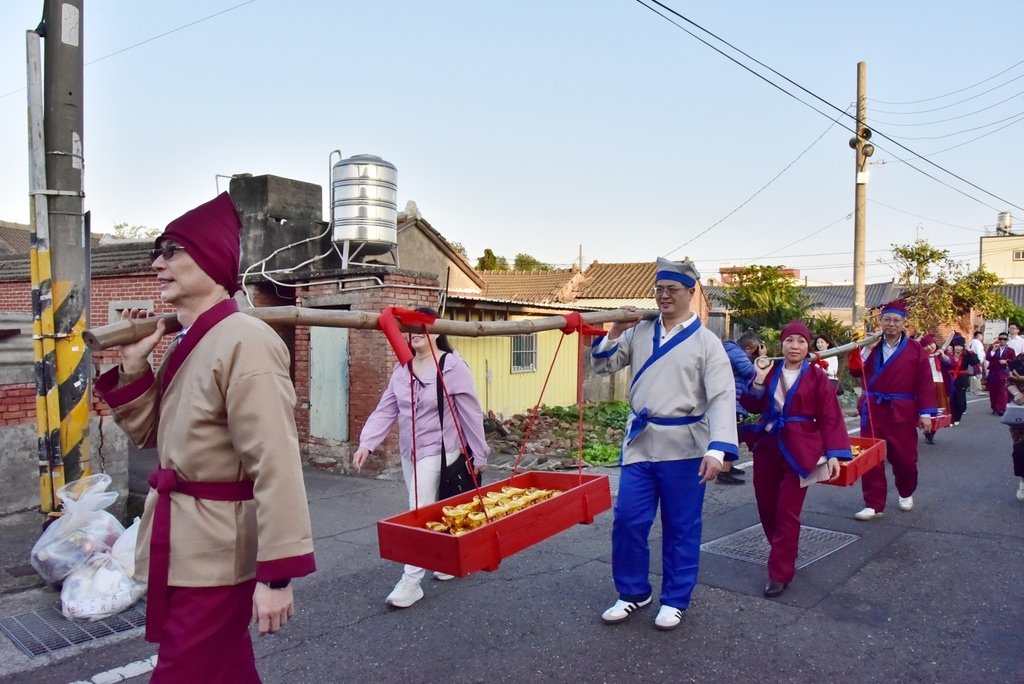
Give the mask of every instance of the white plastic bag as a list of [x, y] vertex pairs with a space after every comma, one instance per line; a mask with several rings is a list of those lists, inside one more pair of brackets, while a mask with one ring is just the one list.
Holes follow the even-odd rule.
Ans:
[[125, 610], [138, 600], [145, 591], [145, 585], [135, 582], [109, 553], [95, 553], [86, 563], [72, 571], [64, 580], [61, 595], [62, 614], [69, 619], [99, 620]]
[[134, 578], [135, 560], [135, 554], [137, 542], [137, 538], [140, 526], [140, 518], [136, 517], [133, 522], [118, 538], [114, 543], [111, 549], [111, 554], [115, 560], [120, 564], [130, 578]]
[[48, 527], [33, 546], [30, 562], [33, 567], [46, 582], [53, 584], [61, 581], [77, 568], [81, 566], [96, 552], [107, 552], [124, 531], [123, 525], [111, 514], [103, 510], [117, 499], [117, 493], [105, 491], [112, 481], [108, 474], [98, 474], [85, 477], [68, 484], [58, 490], [57, 495], [64, 503], [62, 516]]

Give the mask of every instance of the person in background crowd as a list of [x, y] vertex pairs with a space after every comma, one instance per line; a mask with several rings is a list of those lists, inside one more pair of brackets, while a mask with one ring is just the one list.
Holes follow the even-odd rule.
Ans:
[[654, 622], [655, 629], [670, 630], [679, 626], [698, 579], [703, 503], [707, 483], [717, 478], [727, 455], [739, 455], [735, 417], [735, 384], [729, 361], [719, 338], [702, 325], [691, 305], [700, 276], [691, 260], [678, 262], [657, 258], [654, 292], [660, 315], [654, 320], [618, 322], [590, 350], [595, 372], [606, 375], [629, 366], [634, 372], [629, 395], [631, 411], [622, 445], [619, 491], [615, 504], [612, 537], [612, 572], [619, 599], [601, 615], [606, 624], [619, 624], [652, 601], [648, 536], [660, 504], [662, 537], [662, 575], [661, 608]]
[[966, 346], [966, 340], [961, 334], [955, 333], [951, 340], [950, 346], [942, 358], [943, 372], [949, 394], [949, 404], [952, 420], [952, 426], [958, 426], [961, 419], [967, 408], [966, 394], [970, 379], [970, 371], [981, 362]]
[[[859, 400], [862, 436], [886, 439], [887, 458], [892, 468], [901, 510], [908, 511], [913, 508], [918, 479], [917, 424], [924, 430], [930, 430], [932, 417], [937, 413], [934, 388], [927, 355], [918, 342], [909, 338], [905, 332], [907, 312], [903, 300], [895, 300], [883, 306], [880, 316], [882, 338], [849, 355], [849, 368], [853, 377], [863, 377], [864, 392]], [[883, 514], [888, 494], [884, 461], [863, 475], [862, 480], [865, 507], [853, 516], [858, 520], [872, 520]]]
[[749, 390], [741, 396], [741, 402], [745, 408], [762, 416], [758, 426], [761, 434], [754, 447], [754, 487], [760, 520], [770, 546], [767, 564], [768, 578], [763, 594], [770, 599], [781, 595], [794, 577], [800, 531], [800, 516], [808, 485], [818, 481], [834, 479], [839, 473], [839, 460], [851, 460], [852, 454], [844, 417], [833, 387], [820, 367], [808, 362], [811, 333], [803, 322], [796, 320], [789, 323], [780, 333], [784, 363], [759, 370]]
[[[1024, 502], [1024, 426], [1011, 425], [1009, 428], [1012, 441], [1012, 458], [1014, 475], [1020, 478], [1016, 491], [1016, 497], [1018, 501]], [[1024, 354], [1011, 362], [1008, 374], [1008, 391], [1014, 403], [1019, 406], [1024, 405]]]
[[[737, 397], [736, 408], [737, 430], [749, 414], [738, 400], [754, 378], [756, 371], [753, 360], [757, 357], [766, 355], [766, 349], [754, 331], [747, 331], [740, 336], [736, 342], [726, 341], [723, 345], [729, 359], [734, 377]], [[744, 484], [743, 480], [739, 476], [744, 472], [733, 465], [734, 461], [728, 460], [728, 454], [724, 470], [717, 476], [716, 481], [721, 484]]]
[[[943, 371], [943, 361], [941, 353], [937, 351], [935, 336], [931, 334], [926, 334], [919, 339], [919, 343], [928, 356], [928, 363], [935, 394], [935, 399], [939, 414], [950, 412], [949, 400], [950, 390], [948, 384], [950, 379]], [[927, 444], [934, 445], [934, 438], [935, 432], [930, 428], [923, 432]]]
[[1009, 335], [1005, 333], [1000, 333], [986, 354], [986, 359], [988, 367], [987, 384], [991, 410], [994, 415], [1002, 416], [1005, 410], [1008, 398], [1007, 385], [1008, 366], [1016, 355], [1014, 351], [1008, 347]]
[[1020, 328], [1018, 324], [1014, 322], [1010, 322], [1008, 325], [1008, 338], [1006, 346], [1014, 351], [1015, 357], [1024, 354], [1024, 338], [1020, 334]]
[[[409, 343], [414, 355], [408, 365], [396, 364], [388, 384], [377, 406], [363, 425], [357, 450], [353, 456], [353, 466], [359, 472], [371, 452], [382, 443], [397, 422], [401, 459], [410, 510], [436, 502], [440, 476], [442, 439], [447, 463], [452, 464], [463, 455], [457, 420], [472, 456], [478, 482], [490, 452], [485, 436], [482, 413], [469, 367], [450, 345], [446, 336], [422, 333], [410, 334]], [[394, 608], [407, 608], [424, 597], [421, 581], [427, 572], [424, 568], [405, 564], [403, 575], [384, 602]], [[438, 398], [438, 373], [456, 411], [454, 417], [445, 409], [445, 419], [442, 427]], [[454, 579], [452, 575], [435, 571], [434, 578], [443, 581]], [[436, 316], [435, 310], [423, 306], [418, 312]], [[443, 371], [437, 368], [443, 362]]]
[[[151, 261], [162, 301], [175, 307], [182, 331], [175, 337], [155, 374], [148, 359], [164, 334], [166, 324], [160, 319], [153, 335], [120, 347], [121, 364], [99, 377], [94, 388], [113, 411], [117, 423], [138, 447], [157, 447], [161, 466], [152, 474], [138, 538], [136, 575], [149, 581], [145, 639], [160, 643], [151, 682], [182, 684], [196, 682], [243, 684], [259, 682], [248, 626], [254, 620], [261, 635], [279, 631], [294, 614], [292, 579], [315, 572], [311, 527], [294, 416], [295, 399], [286, 344], [266, 323], [242, 313], [232, 296], [238, 289], [241, 220], [227, 192], [172, 221], [155, 241]], [[150, 312], [131, 308], [121, 315], [130, 320], [148, 317]]]
[[[838, 376], [839, 366], [839, 359], [834, 356], [814, 361], [825, 373], [836, 394], [842, 394], [840, 383]], [[819, 334], [814, 338], [811, 353], [817, 352], [821, 353], [827, 350], [835, 347], [835, 345], [830, 337], [824, 334]]]
[[970, 344], [969, 349], [980, 362], [972, 369], [973, 371], [970, 375], [970, 389], [972, 394], [979, 395], [984, 393], [983, 385], [985, 370], [985, 351], [983, 341], [984, 333], [981, 331], [977, 331], [973, 334]]

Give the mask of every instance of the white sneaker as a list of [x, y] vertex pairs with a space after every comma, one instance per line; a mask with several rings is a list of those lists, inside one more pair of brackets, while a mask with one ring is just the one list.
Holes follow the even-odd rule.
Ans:
[[403, 576], [386, 599], [386, 603], [392, 607], [401, 608], [409, 607], [425, 596], [418, 580], [411, 579]]
[[1016, 498], [1020, 501], [1024, 501], [1024, 479], [1019, 484], [1016, 494]]
[[883, 512], [876, 512], [876, 510], [870, 507], [865, 507], [854, 515], [855, 519], [863, 521], [873, 520], [874, 519], [882, 516]]
[[682, 615], [683, 611], [668, 605], [663, 604], [655, 620], [655, 627], [660, 630], [666, 631], [674, 629], [681, 623]]
[[448, 581], [454, 579], [455, 575], [444, 573], [438, 571], [434, 571], [433, 576], [436, 580], [441, 581]]
[[914, 504], [912, 495], [907, 497], [899, 497], [898, 504], [900, 509], [904, 511], [908, 511], [912, 509]]
[[605, 624], [616, 624], [624, 621], [629, 618], [633, 612], [650, 604], [652, 599], [649, 597], [644, 600], [636, 602], [628, 602], [620, 599], [603, 613], [601, 617]]

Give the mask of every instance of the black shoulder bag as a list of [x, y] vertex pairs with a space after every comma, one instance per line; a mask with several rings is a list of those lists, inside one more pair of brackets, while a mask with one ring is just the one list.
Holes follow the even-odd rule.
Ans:
[[[473, 454], [469, 453], [463, 454], [451, 465], [447, 464], [447, 459], [444, 441], [444, 408], [446, 403], [443, 390], [441, 376], [448, 353], [447, 352], [440, 356], [437, 383], [437, 398], [439, 419], [442, 436], [441, 440], [440, 473], [437, 496], [438, 501], [442, 500], [473, 489], [475, 487], [473, 478], [468, 468]], [[457, 414], [453, 419], [458, 420]]]

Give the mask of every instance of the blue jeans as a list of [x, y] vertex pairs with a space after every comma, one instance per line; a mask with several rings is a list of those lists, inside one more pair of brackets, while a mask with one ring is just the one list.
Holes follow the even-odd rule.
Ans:
[[621, 599], [627, 601], [642, 601], [651, 595], [649, 534], [660, 501], [663, 536], [662, 543], [663, 580], [660, 604], [686, 610], [697, 581], [702, 525], [702, 509], [705, 491], [698, 474], [702, 458], [660, 462], [639, 462], [622, 467], [612, 533], [612, 566], [614, 582]]

